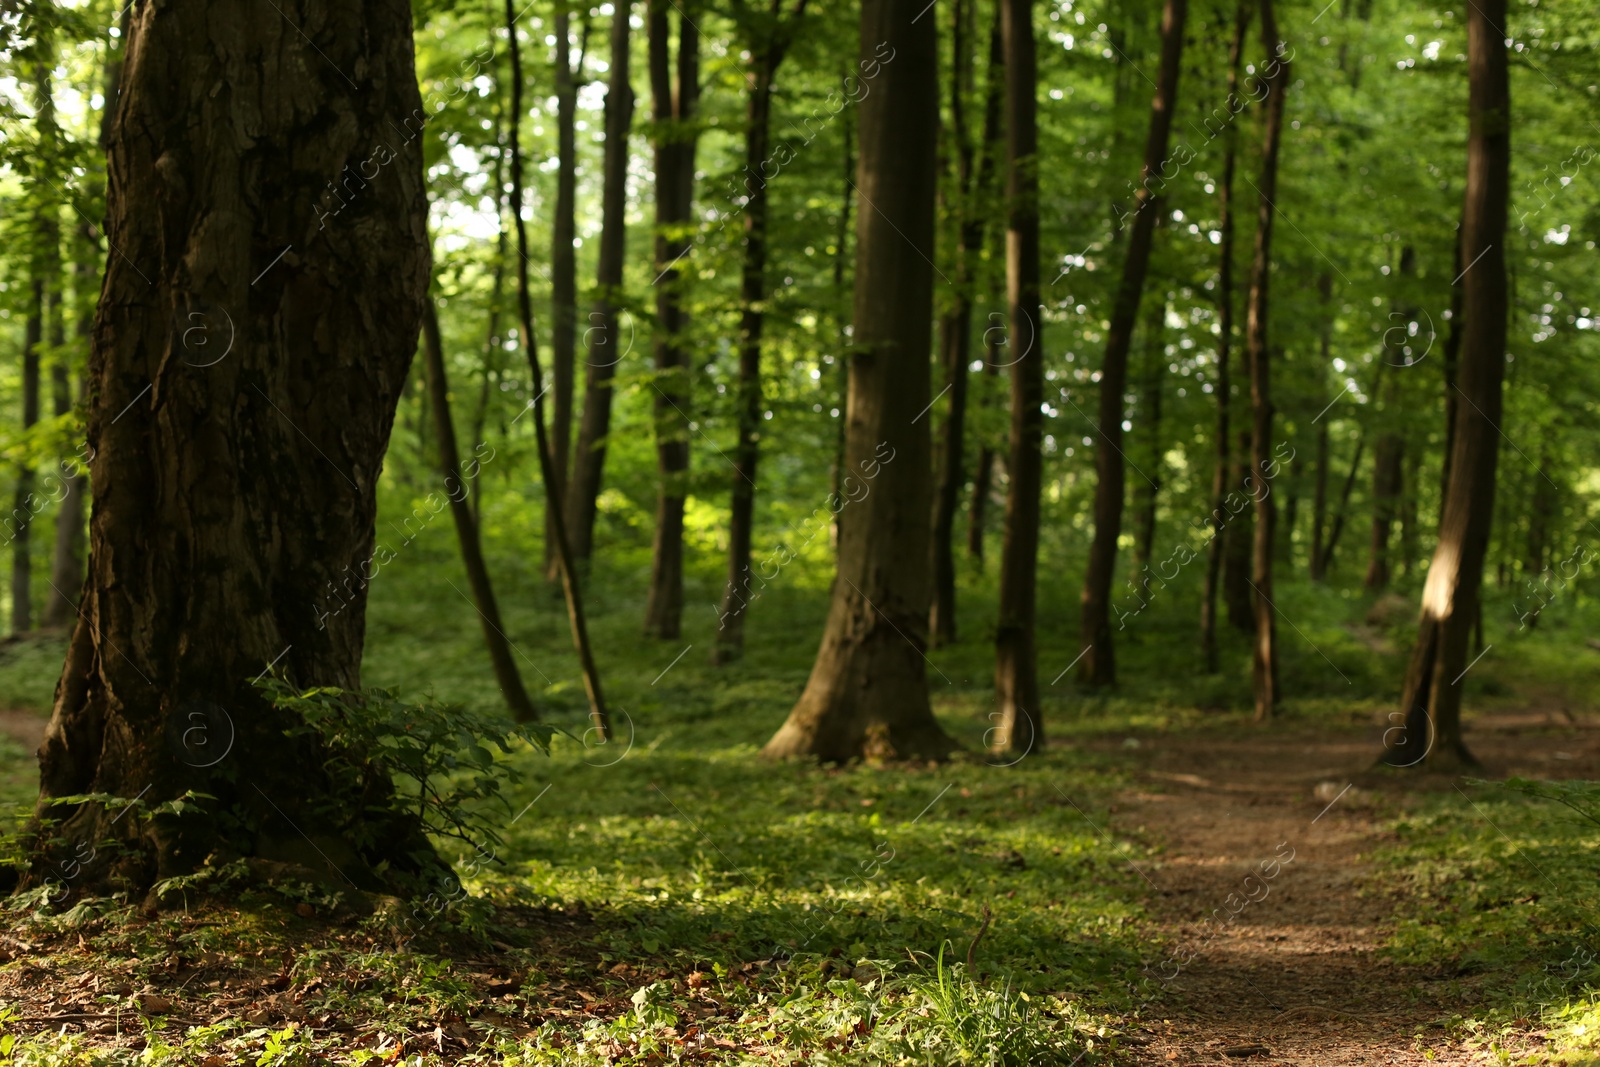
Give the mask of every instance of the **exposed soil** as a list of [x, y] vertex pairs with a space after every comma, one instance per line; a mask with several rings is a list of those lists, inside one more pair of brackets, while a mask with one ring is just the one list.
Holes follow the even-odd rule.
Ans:
[[[1152, 888], [1148, 905], [1176, 944], [1173, 956], [1151, 968], [1163, 991], [1146, 1018], [1147, 1043], [1135, 1050], [1139, 1064], [1197, 1064], [1225, 1061], [1317, 1065], [1404, 1065], [1484, 1063], [1486, 1057], [1451, 1036], [1443, 1023], [1472, 1007], [1474, 981], [1398, 965], [1380, 951], [1393, 924], [1400, 890], [1386, 882], [1367, 857], [1383, 840], [1383, 826], [1413, 789], [1473, 789], [1456, 778], [1371, 773], [1381, 727], [1314, 733], [1278, 725], [1229, 735], [1169, 736], [1141, 742], [1142, 782], [1120, 798], [1112, 816], [1115, 832], [1164, 846], [1160, 859], [1140, 870]], [[1468, 743], [1486, 766], [1485, 775], [1600, 776], [1600, 723], [1559, 712], [1483, 717], [1468, 724]]]

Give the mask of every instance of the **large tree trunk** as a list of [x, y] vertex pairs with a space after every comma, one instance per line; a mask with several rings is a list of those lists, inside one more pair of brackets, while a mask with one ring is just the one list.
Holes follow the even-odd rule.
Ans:
[[1006, 245], [1011, 410], [1008, 487], [1000, 578], [995, 680], [999, 719], [993, 749], [1019, 758], [1045, 742], [1037, 681], [1035, 624], [1042, 457], [1044, 358], [1039, 269], [1040, 246], [1037, 117], [1037, 79], [1032, 0], [1001, 0], [1004, 49], [1007, 194], [1008, 215]]
[[443, 344], [434, 304], [431, 299], [425, 304], [423, 322], [423, 348], [427, 383], [437, 436], [440, 471], [457, 533], [463, 562], [495, 676], [512, 716], [519, 721], [535, 720], [538, 716], [521, 679], [501, 617], [482, 550], [479, 529], [468, 501], [482, 465], [478, 454], [470, 462], [470, 470], [463, 472], [450, 406], [448, 381], [443, 356]]
[[[1215, 673], [1219, 668], [1216, 616], [1217, 588], [1232, 526], [1226, 504], [1233, 468], [1231, 428], [1232, 384], [1230, 357], [1234, 318], [1234, 227], [1233, 194], [1237, 152], [1237, 131], [1231, 122], [1224, 135], [1223, 171], [1218, 186], [1219, 233], [1217, 370], [1214, 386], [1217, 408], [1215, 444], [1216, 456], [1212, 482], [1211, 503], [1212, 538], [1209, 542], [1202, 600], [1200, 633], [1202, 654], [1206, 671]], [[1239, 66], [1250, 13], [1249, 0], [1239, 0], [1228, 54], [1227, 101], [1236, 99]]]
[[956, 571], [953, 546], [955, 518], [965, 477], [964, 460], [975, 263], [982, 253], [985, 236], [985, 212], [994, 175], [994, 145], [1000, 129], [1004, 63], [1001, 24], [1002, 4], [996, 3], [994, 24], [990, 33], [989, 72], [981, 143], [974, 147], [966, 119], [967, 104], [973, 90], [973, 0], [958, 0], [953, 7], [953, 75], [951, 93], [952, 135], [956, 149], [955, 206], [957, 237], [953, 306], [941, 316], [939, 344], [949, 408], [940, 439], [932, 530], [933, 599], [930, 610], [930, 635], [935, 646], [956, 641]]
[[1124, 506], [1126, 463], [1122, 449], [1128, 355], [1144, 284], [1164, 179], [1160, 176], [1167, 159], [1169, 135], [1181, 66], [1186, 0], [1166, 0], [1162, 18], [1163, 50], [1139, 186], [1135, 196], [1129, 245], [1107, 335], [1106, 351], [1099, 387], [1094, 530], [1081, 600], [1081, 682], [1101, 686], [1115, 683], [1115, 668], [1110, 619], [1110, 598]]
[[587, 380], [571, 480], [566, 487], [567, 536], [574, 563], [581, 568], [592, 554], [596, 507], [602, 484], [612, 406], [614, 377], [628, 341], [619, 328], [618, 313], [621, 307], [625, 245], [626, 177], [634, 100], [629, 78], [631, 0], [616, 0], [610, 32], [609, 80], [604, 113], [605, 134], [602, 187], [602, 221], [598, 255], [596, 295], [587, 331]]
[[[89, 576], [41, 755], [41, 812], [66, 817], [51, 833], [61, 848], [91, 855], [71, 886], [143, 885], [196, 868], [214, 850], [299, 863], [329, 878], [378, 887], [377, 862], [414, 870], [428, 847], [415, 826], [339, 806], [351, 793], [323, 771], [326, 755], [312, 739], [287, 736], [293, 717], [266, 704], [250, 684], [271, 663], [296, 685], [358, 687], [367, 585], [388, 546], [374, 546], [377, 476], [415, 345], [429, 269], [420, 135], [425, 121], [413, 68], [410, 11], [405, 3], [304, 0], [236, 6], [223, 21], [195, 0], [140, 6], [132, 22], [108, 164], [108, 263], [91, 346], [88, 424], [93, 492]], [[192, 790], [213, 796], [184, 816], [126, 817], [98, 803], [47, 809], [54, 797], [100, 791], [153, 806]], [[37, 877], [62, 869], [43, 859]]]
[[683, 598], [683, 529], [689, 460], [690, 356], [683, 337], [686, 321], [681, 291], [683, 280], [676, 263], [688, 252], [697, 134], [693, 125], [699, 90], [699, 33], [690, 16], [679, 10], [677, 84], [673, 86], [668, 5], [673, 0], [650, 0], [648, 20], [649, 64], [655, 125], [656, 205], [656, 246], [655, 414], [659, 489], [645, 625], [646, 634], [673, 640], [680, 632]]
[[1448, 497], [1455, 435], [1458, 400], [1456, 384], [1463, 323], [1463, 298], [1460, 226], [1458, 223], [1455, 243], [1450, 326], [1443, 346], [1442, 361], [1445, 425], [1440, 480], [1439, 522], [1442, 524]]
[[[740, 301], [741, 305], [739, 361], [736, 406], [738, 441], [735, 451], [731, 489], [728, 568], [713, 659], [720, 664], [736, 659], [743, 650], [745, 614], [754, 592], [750, 562], [753, 540], [754, 508], [760, 452], [759, 440], [763, 406], [761, 358], [766, 288], [768, 184], [771, 176], [766, 175], [774, 79], [788, 46], [791, 27], [781, 24], [781, 0], [775, 0], [765, 36], [755, 31], [751, 69], [747, 73], [744, 232]], [[835, 264], [835, 286], [842, 289], [844, 240], [841, 232]], [[835, 460], [833, 475], [837, 495], [843, 454]], [[801, 0], [793, 17], [799, 19], [805, 5]]]
[[875, 73], [872, 91], [861, 100], [855, 288], [844, 489], [853, 498], [850, 520], [843, 525], [829, 615], [810, 680], [788, 719], [763, 750], [768, 756], [803, 756], [839, 761], [863, 756], [924, 759], [944, 757], [954, 746], [931, 713], [926, 675], [927, 569], [930, 503], [930, 438], [927, 421], [914, 419], [929, 404], [936, 157], [938, 56], [934, 19], [916, 19], [923, 0], [862, 0], [860, 33], [862, 74]]
[[[577, 149], [575, 123], [579, 71], [574, 71], [571, 54], [571, 16], [567, 0], [557, 0], [554, 27], [555, 46], [554, 85], [557, 108], [557, 151], [556, 192], [551, 220], [551, 365], [553, 461], [561, 496], [564, 500], [570, 472], [577, 314], [576, 197]], [[560, 516], [546, 515], [546, 570], [551, 581], [559, 578], [559, 568], [554, 556], [554, 532], [551, 524]]]
[[1383, 763], [1453, 772], [1476, 762], [1460, 738], [1461, 684], [1469, 667], [1467, 656], [1492, 521], [1500, 428], [1508, 305], [1504, 246], [1509, 193], [1511, 115], [1507, 56], [1504, 37], [1506, 0], [1479, 0], [1468, 10], [1469, 125], [1466, 186], [1461, 231], [1461, 257], [1469, 266], [1462, 279], [1464, 316], [1456, 389], [1465, 402], [1456, 413], [1450, 483], [1437, 547], [1425, 583], [1417, 640], [1407, 672], [1400, 711], [1405, 723], [1386, 732]]
[[1279, 699], [1275, 617], [1276, 611], [1272, 601], [1273, 546], [1275, 506], [1270, 496], [1277, 464], [1271, 439], [1273, 410], [1270, 387], [1270, 355], [1268, 325], [1270, 265], [1278, 163], [1285, 95], [1291, 82], [1288, 60], [1280, 58], [1282, 48], [1271, 0], [1261, 0], [1262, 42], [1269, 55], [1260, 77], [1267, 91], [1259, 208], [1246, 323], [1246, 357], [1250, 369], [1252, 408], [1251, 477], [1256, 499], [1252, 563], [1255, 629], [1253, 663], [1253, 680], [1256, 721], [1268, 719]]

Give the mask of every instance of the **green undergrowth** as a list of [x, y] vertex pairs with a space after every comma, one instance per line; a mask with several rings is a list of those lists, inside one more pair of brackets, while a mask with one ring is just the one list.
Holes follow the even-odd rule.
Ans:
[[[1397, 841], [1377, 856], [1397, 891], [1400, 921], [1389, 949], [1398, 960], [1424, 970], [1430, 980], [1472, 987], [1482, 1007], [1456, 1019], [1456, 1025], [1502, 1063], [1600, 1063], [1600, 826], [1551, 800], [1503, 784], [1462, 779], [1454, 789], [1416, 799], [1410, 812], [1393, 823]], [[1540, 794], [1559, 791], [1595, 797], [1600, 787], [1588, 782], [1521, 783]], [[1525, 1036], [1530, 1030], [1542, 1038], [1531, 1049]]]

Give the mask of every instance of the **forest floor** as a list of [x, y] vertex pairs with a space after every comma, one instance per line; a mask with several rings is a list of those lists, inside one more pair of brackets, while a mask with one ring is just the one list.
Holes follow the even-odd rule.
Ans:
[[[1493, 1063], [1478, 1040], [1455, 1024], [1486, 999], [1455, 963], [1402, 963], [1387, 952], [1405, 894], [1371, 853], [1395, 842], [1394, 808], [1415, 793], [1418, 779], [1370, 770], [1374, 746], [1365, 732], [1330, 738], [1326, 730], [1250, 731], [1231, 736], [1169, 736], [1142, 750], [1137, 786], [1118, 795], [1110, 831], [1151, 842], [1159, 858], [1141, 866], [1153, 919], [1181, 946], [1157, 972], [1159, 994], [1137, 1063], [1182, 1065], [1248, 1057], [1251, 1061], [1318, 1066]], [[1600, 721], [1573, 722], [1565, 713], [1482, 716], [1473, 723], [1472, 749], [1492, 776], [1600, 777]], [[1547, 1031], [1525, 1017], [1507, 1027], [1496, 1042], [1501, 1051], [1536, 1057]], [[1457, 791], [1469, 801], [1472, 787], [1453, 777], [1422, 780], [1425, 790]]]

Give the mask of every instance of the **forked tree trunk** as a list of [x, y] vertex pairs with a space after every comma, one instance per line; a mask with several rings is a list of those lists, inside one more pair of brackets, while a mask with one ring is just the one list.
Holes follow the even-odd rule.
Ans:
[[[90, 353], [88, 425], [94, 502], [84, 610], [74, 631], [41, 754], [41, 813], [64, 818], [32, 877], [65, 877], [73, 889], [121, 884], [133, 889], [195, 869], [213, 850], [302, 864], [329, 880], [379, 887], [378, 861], [412, 871], [430, 847], [414, 825], [348, 806], [352, 782], [330, 780], [319, 744], [287, 733], [295, 718], [264, 703], [250, 683], [271, 664], [297, 685], [358, 687], [367, 585], [385, 548], [373, 546], [377, 477], [414, 348], [429, 272], [420, 135], [425, 121], [413, 66], [410, 6], [395, 1], [303, 0], [236, 5], [224, 21], [196, 0], [141, 6], [132, 21], [109, 160], [108, 260]], [[192, 790], [212, 795], [188, 814], [147, 818], [93, 803], [47, 809], [51, 798], [99, 791], [154, 806]], [[362, 777], [376, 801], [390, 787], [378, 774]], [[252, 115], [249, 138], [237, 137], [239, 115]], [[286, 17], [317, 45], [284, 30]]]
[[468, 500], [476, 486], [482, 460], [477, 454], [469, 462], [469, 470], [463, 471], [449, 400], [449, 389], [443, 354], [443, 344], [435, 307], [431, 299], [424, 305], [423, 328], [423, 347], [427, 384], [438, 443], [439, 465], [473, 599], [497, 683], [513, 717], [519, 721], [530, 721], [538, 718], [515, 663], [482, 551], [479, 528]]
[[676, 263], [689, 251], [688, 229], [692, 204], [697, 133], [693, 126], [699, 91], [699, 33], [690, 15], [679, 10], [676, 88], [673, 84], [668, 4], [674, 0], [650, 0], [648, 7], [649, 64], [655, 125], [656, 203], [656, 258], [655, 415], [659, 485], [650, 581], [645, 616], [645, 633], [664, 639], [675, 639], [680, 633], [683, 598], [683, 530], [689, 460], [691, 359], [682, 334], [687, 323], [681, 292], [683, 280]]
[[[1201, 610], [1200, 638], [1205, 670], [1215, 673], [1219, 668], [1216, 615], [1218, 582], [1223, 570], [1224, 555], [1234, 524], [1230, 519], [1226, 501], [1231, 488], [1232, 464], [1231, 434], [1232, 380], [1230, 357], [1234, 318], [1234, 222], [1233, 193], [1237, 152], [1237, 130], [1230, 122], [1224, 135], [1223, 170], [1218, 186], [1219, 229], [1218, 308], [1218, 334], [1214, 390], [1217, 406], [1215, 443], [1216, 457], [1212, 481], [1211, 504], [1212, 537], [1208, 545]], [[1239, 0], [1228, 54], [1227, 99], [1230, 103], [1237, 95], [1238, 72], [1250, 13], [1249, 0]]]
[[1460, 737], [1461, 686], [1469, 666], [1467, 658], [1492, 520], [1500, 428], [1508, 305], [1504, 246], [1509, 195], [1511, 105], [1505, 38], [1506, 0], [1478, 0], [1467, 12], [1469, 115], [1466, 186], [1461, 231], [1461, 258], [1470, 265], [1462, 279], [1464, 316], [1457, 388], [1463, 403], [1456, 413], [1450, 484], [1438, 543], [1425, 584], [1418, 635], [1406, 676], [1401, 706], [1405, 726], [1387, 731], [1383, 763], [1451, 772], [1476, 763]]
[[876, 70], [872, 92], [861, 99], [854, 313], [844, 485], [864, 487], [841, 531], [837, 575], [818, 655], [803, 695], [763, 752], [770, 757], [800, 756], [839, 761], [859, 757], [926, 759], [946, 756], [954, 746], [931, 713], [926, 675], [927, 561], [931, 447], [927, 420], [912, 421], [929, 403], [936, 155], [938, 58], [935, 19], [916, 19], [923, 0], [862, 0], [860, 33], [862, 71]]
[[[781, 0], [775, 0], [764, 38], [754, 30], [752, 65], [745, 78], [748, 86], [746, 122], [744, 182], [744, 234], [740, 297], [741, 307], [739, 361], [736, 404], [738, 439], [734, 457], [729, 528], [729, 559], [713, 658], [716, 663], [730, 662], [743, 652], [745, 613], [755, 594], [750, 563], [753, 540], [754, 509], [760, 451], [759, 440], [763, 406], [761, 357], [766, 287], [768, 183], [773, 175], [766, 175], [774, 79], [788, 46], [793, 27], [781, 22]], [[841, 232], [835, 266], [835, 287], [842, 288], [843, 236]], [[834, 459], [834, 494], [838, 495], [843, 453]], [[803, 15], [806, 0], [802, 0], [791, 17], [796, 20]]]
[[992, 749], [1018, 758], [1045, 745], [1036, 669], [1036, 580], [1042, 473], [1043, 394], [1045, 347], [1043, 343], [1039, 269], [1040, 254], [1037, 113], [1037, 73], [1031, 0], [1001, 0], [1004, 50], [1007, 207], [1006, 263], [1009, 341], [1007, 350], [1011, 383], [1010, 461], [1000, 579], [995, 678], [998, 718]]
[[1110, 593], [1116, 565], [1117, 544], [1121, 531], [1126, 475], [1122, 444], [1128, 354], [1143, 289], [1164, 179], [1161, 174], [1167, 159], [1169, 134], [1179, 81], [1187, 0], [1165, 0], [1162, 21], [1162, 56], [1141, 173], [1132, 208], [1133, 217], [1128, 250], [1112, 312], [1099, 388], [1094, 527], [1081, 601], [1081, 682], [1102, 687], [1116, 681], [1110, 614]]
[[567, 538], [575, 566], [581, 568], [591, 558], [597, 501], [601, 490], [611, 417], [615, 369], [632, 343], [631, 335], [625, 336], [617, 318], [621, 309], [625, 244], [626, 178], [634, 100], [629, 78], [631, 0], [615, 0], [610, 33], [609, 79], [604, 112], [605, 133], [602, 186], [602, 221], [598, 255], [596, 295], [585, 334], [587, 345], [587, 377], [581, 421], [573, 457], [572, 477], [566, 488]]
[[[557, 151], [556, 192], [551, 220], [551, 382], [553, 413], [551, 428], [555, 474], [564, 500], [571, 473], [570, 457], [572, 433], [577, 310], [576, 203], [576, 109], [579, 71], [574, 71], [571, 54], [571, 15], [567, 0], [557, 0], [554, 24], [554, 87], [557, 106]], [[546, 515], [546, 569], [549, 580], [559, 579], [559, 569], [554, 556], [554, 532], [551, 524], [558, 516]]]
[[1289, 60], [1281, 58], [1281, 45], [1271, 0], [1261, 0], [1262, 43], [1269, 54], [1261, 76], [1267, 91], [1258, 218], [1246, 323], [1246, 352], [1251, 378], [1252, 416], [1252, 483], [1257, 486], [1252, 561], [1255, 627], [1253, 661], [1253, 681], [1256, 721], [1269, 719], [1279, 698], [1272, 574], [1275, 507], [1271, 495], [1276, 465], [1271, 438], [1273, 411], [1270, 384], [1270, 354], [1268, 324], [1271, 248], [1284, 100], [1290, 81]]

